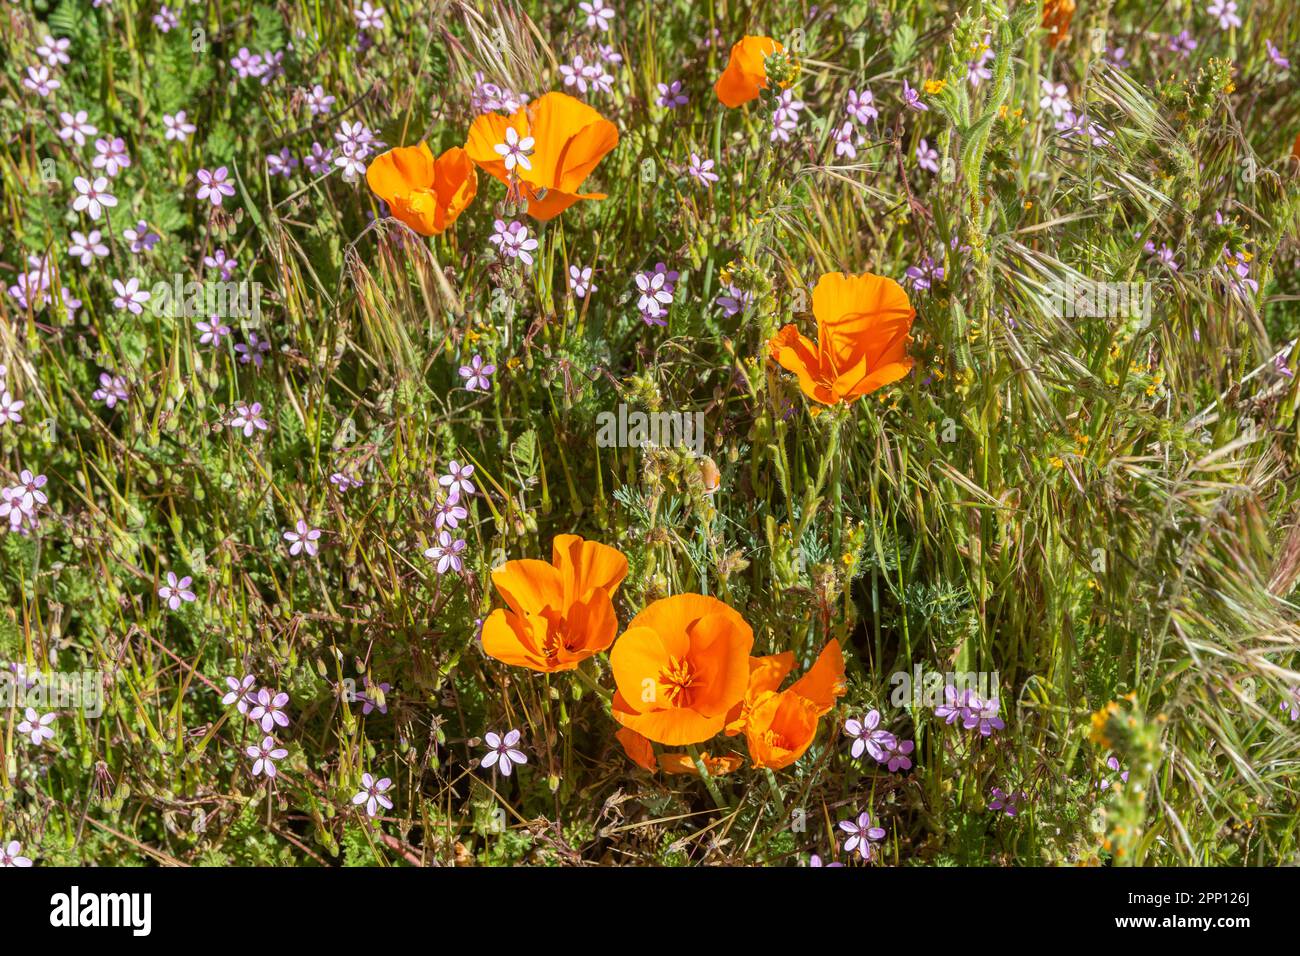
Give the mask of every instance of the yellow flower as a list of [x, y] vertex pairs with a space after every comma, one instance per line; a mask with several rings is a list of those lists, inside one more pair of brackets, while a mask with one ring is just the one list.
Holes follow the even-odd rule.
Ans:
[[927, 80], [924, 84], [924, 92], [928, 95], [933, 96], [943, 92], [947, 84], [947, 80]]
[[1090, 720], [1092, 729], [1089, 735], [1090, 740], [1106, 748], [1110, 749], [1113, 745], [1106, 731], [1111, 717], [1119, 711], [1119, 704], [1115, 701], [1111, 701], [1090, 716]]

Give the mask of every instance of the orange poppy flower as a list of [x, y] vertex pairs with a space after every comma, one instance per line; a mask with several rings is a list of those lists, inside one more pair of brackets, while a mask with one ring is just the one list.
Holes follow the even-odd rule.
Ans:
[[[700, 758], [709, 774], [715, 777], [728, 775], [743, 766], [743, 758], [736, 754], [731, 754], [715, 757], [706, 752], [701, 752]], [[699, 776], [698, 769], [689, 755], [680, 753], [664, 753], [659, 756], [659, 767], [666, 773], [672, 775], [690, 775]]]
[[739, 613], [719, 600], [696, 594], [684, 594], [658, 600], [646, 607], [630, 623], [609, 654], [617, 690], [612, 699], [612, 714], [621, 724], [654, 741], [670, 745], [685, 745], [705, 741], [723, 729], [728, 712], [743, 698], [748, 680], [748, 656], [753, 643], [752, 630]]
[[755, 99], [767, 85], [765, 60], [771, 53], [785, 50], [782, 44], [766, 36], [746, 36], [732, 46], [727, 67], [715, 84], [715, 91], [718, 98], [725, 106], [733, 108]]
[[775, 691], [793, 665], [793, 655], [789, 653], [751, 660], [750, 684], [742, 709], [729, 715], [728, 732], [732, 734], [739, 721], [743, 727], [754, 766], [781, 769], [795, 762], [805, 753], [815, 737], [818, 719], [833, 707], [835, 699], [845, 693], [843, 656], [838, 641], [832, 640], [824, 647], [817, 660], [805, 675], [784, 691]]
[[617, 549], [573, 535], [559, 535], [554, 539], [551, 563], [533, 559], [509, 561], [492, 572], [492, 582], [509, 607], [493, 611], [482, 627], [482, 647], [487, 654], [505, 663], [547, 673], [574, 669], [581, 660], [607, 649], [613, 642], [619, 625], [611, 599], [629, 570], [626, 557]]
[[1061, 43], [1068, 39], [1070, 26], [1076, 9], [1075, 0], [1046, 0], [1041, 27], [1050, 31], [1047, 40], [1050, 47], [1055, 48]]
[[812, 309], [818, 325], [818, 340], [815, 344], [799, 333], [795, 325], [786, 325], [769, 342], [770, 355], [783, 367], [797, 375], [802, 391], [813, 400], [827, 405], [854, 400], [905, 377], [914, 364], [906, 352], [915, 312], [905, 291], [894, 280], [869, 273], [851, 276], [836, 272], [822, 275], [813, 291]]
[[750, 658], [750, 674], [745, 696], [728, 714], [725, 729], [726, 736], [734, 736], [743, 731], [751, 711], [760, 698], [776, 691], [795, 665], [795, 655], [791, 650], [779, 654]]
[[657, 766], [656, 759], [651, 742], [639, 733], [623, 726], [614, 735], [623, 748], [628, 757], [635, 763], [645, 769], [653, 772]]
[[[524, 106], [508, 117], [495, 113], [482, 114], [472, 122], [465, 149], [470, 159], [487, 173], [510, 186], [512, 171], [517, 178], [520, 193], [528, 202], [528, 214], [541, 221], [549, 220], [580, 199], [605, 199], [605, 193], [578, 193], [583, 181], [619, 142], [618, 128], [588, 105], [564, 93], [551, 92]], [[506, 159], [495, 147], [508, 143], [507, 129], [513, 129], [515, 143], [533, 139], [531, 151], [524, 150], [512, 170], [507, 170]]]
[[366, 179], [372, 191], [387, 203], [393, 215], [422, 235], [438, 235], [450, 226], [475, 197], [477, 189], [477, 174], [464, 149], [453, 146], [436, 159], [424, 141], [417, 146], [394, 148], [379, 155], [367, 166]]

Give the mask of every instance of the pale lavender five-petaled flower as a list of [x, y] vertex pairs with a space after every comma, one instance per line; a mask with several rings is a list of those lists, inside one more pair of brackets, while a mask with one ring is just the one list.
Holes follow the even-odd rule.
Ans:
[[315, 556], [318, 552], [318, 541], [323, 533], [320, 529], [312, 528], [305, 520], [297, 519], [294, 530], [283, 532], [283, 539], [291, 543], [289, 552], [292, 557], [304, 552], [309, 556]]
[[189, 575], [178, 579], [174, 572], [168, 571], [167, 576], [167, 583], [157, 589], [158, 596], [164, 600], [170, 610], [176, 611], [185, 603], [196, 601], [196, 593], [189, 589], [193, 579]]
[[516, 747], [521, 737], [521, 732], [513, 728], [502, 737], [494, 732], [487, 732], [484, 736], [484, 740], [490, 751], [482, 758], [480, 766], [484, 768], [496, 767], [505, 776], [510, 776], [512, 772], [512, 764], [527, 764], [527, 756]]
[[839, 829], [848, 835], [843, 844], [843, 850], [847, 853], [857, 852], [864, 861], [872, 860], [875, 850], [875, 843], [883, 839], [887, 833], [882, 827], [872, 827], [870, 813], [863, 811], [855, 820], [851, 819], [839, 821]]
[[375, 779], [371, 773], [362, 773], [361, 788], [353, 797], [351, 802], [355, 805], [365, 805], [367, 816], [374, 818], [378, 813], [379, 807], [392, 810], [393, 804], [390, 798], [385, 795], [393, 783], [390, 778]]

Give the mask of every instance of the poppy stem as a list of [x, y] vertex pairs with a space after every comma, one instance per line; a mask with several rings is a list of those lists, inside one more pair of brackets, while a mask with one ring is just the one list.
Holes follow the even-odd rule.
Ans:
[[843, 504], [841, 493], [841, 476], [838, 458], [842, 436], [847, 415], [847, 405], [835, 410], [835, 416], [833, 420], [831, 441], [826, 454], [831, 476], [831, 488], [830, 495], [834, 517], [832, 532], [833, 557], [838, 563], [841, 557], [841, 541]]
[[770, 792], [775, 800], [780, 813], [780, 818], [784, 820], [788, 819], [784, 801], [776, 779], [774, 773], [770, 767], [764, 768]]
[[691, 743], [686, 749], [717, 808], [724, 811], [730, 809], [723, 799], [712, 777], [700, 756], [697, 746]]

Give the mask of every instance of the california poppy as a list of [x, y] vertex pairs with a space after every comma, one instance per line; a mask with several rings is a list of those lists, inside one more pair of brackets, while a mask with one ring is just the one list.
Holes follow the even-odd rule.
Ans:
[[671, 745], [685, 745], [707, 740], [723, 729], [728, 712], [743, 698], [748, 680], [752, 630], [737, 611], [715, 598], [694, 594], [683, 594], [655, 601], [638, 614], [610, 651], [610, 662], [617, 689], [612, 700], [612, 714], [621, 724], [654, 741]]
[[387, 203], [393, 215], [422, 235], [438, 235], [450, 226], [475, 197], [477, 189], [477, 172], [463, 148], [453, 146], [436, 159], [424, 141], [417, 146], [395, 148], [378, 155], [367, 168], [366, 177], [371, 190]]
[[[528, 201], [528, 214], [541, 221], [551, 219], [580, 199], [606, 199], [605, 193], [578, 193], [581, 183], [619, 142], [618, 128], [590, 106], [566, 94], [551, 91], [507, 117], [494, 112], [478, 116], [471, 125], [465, 149], [470, 159], [486, 172], [510, 187], [513, 175], [522, 196]], [[505, 154], [497, 146], [507, 147]]]
[[906, 353], [915, 312], [905, 291], [892, 279], [868, 273], [851, 276], [836, 272], [822, 275], [813, 291], [812, 306], [819, 332], [816, 345], [801, 334], [794, 325], [786, 325], [769, 341], [770, 354], [780, 365], [798, 376], [801, 389], [810, 398], [825, 405], [851, 401], [905, 377], [914, 362]]
[[1075, 0], [1046, 0], [1043, 13], [1042, 28], [1049, 30], [1048, 43], [1050, 47], [1055, 48], [1069, 37], [1069, 30], [1076, 7]]
[[[740, 703], [729, 712], [725, 729], [728, 736], [733, 736], [744, 729], [750, 713], [759, 701], [777, 690], [795, 665], [794, 652], [787, 651], [779, 654], [750, 658], [750, 674], [745, 696]], [[842, 651], [837, 640], [831, 640], [824, 646], [817, 659], [805, 675], [789, 688], [812, 703], [818, 717], [834, 707], [834, 699], [844, 693], [844, 665]]]
[[492, 573], [492, 582], [509, 607], [492, 612], [482, 627], [482, 647], [487, 654], [503, 662], [543, 672], [573, 670], [581, 660], [607, 649], [616, 637], [618, 622], [611, 599], [629, 570], [626, 557], [617, 549], [573, 535], [560, 535], [554, 539], [551, 563], [533, 559], [509, 561]]
[[[832, 640], [823, 649], [817, 660], [805, 675], [784, 691], [775, 691], [793, 664], [793, 654], [752, 659], [750, 686], [745, 699], [747, 706], [742, 714], [744, 730], [751, 757], [756, 767], [781, 769], [795, 762], [805, 753], [815, 737], [818, 719], [833, 707], [835, 699], [845, 693], [843, 656], [838, 641]], [[729, 717], [728, 733], [733, 732], [734, 711]]]
[[750, 673], [745, 696], [728, 714], [725, 729], [727, 736], [733, 736], [743, 731], [750, 712], [761, 697], [776, 691], [795, 665], [795, 655], [791, 650], [778, 654], [749, 658]]
[[728, 65], [715, 84], [715, 91], [718, 98], [725, 106], [733, 108], [755, 99], [768, 84], [765, 61], [767, 56], [785, 49], [780, 43], [766, 36], [746, 36], [732, 46]]

